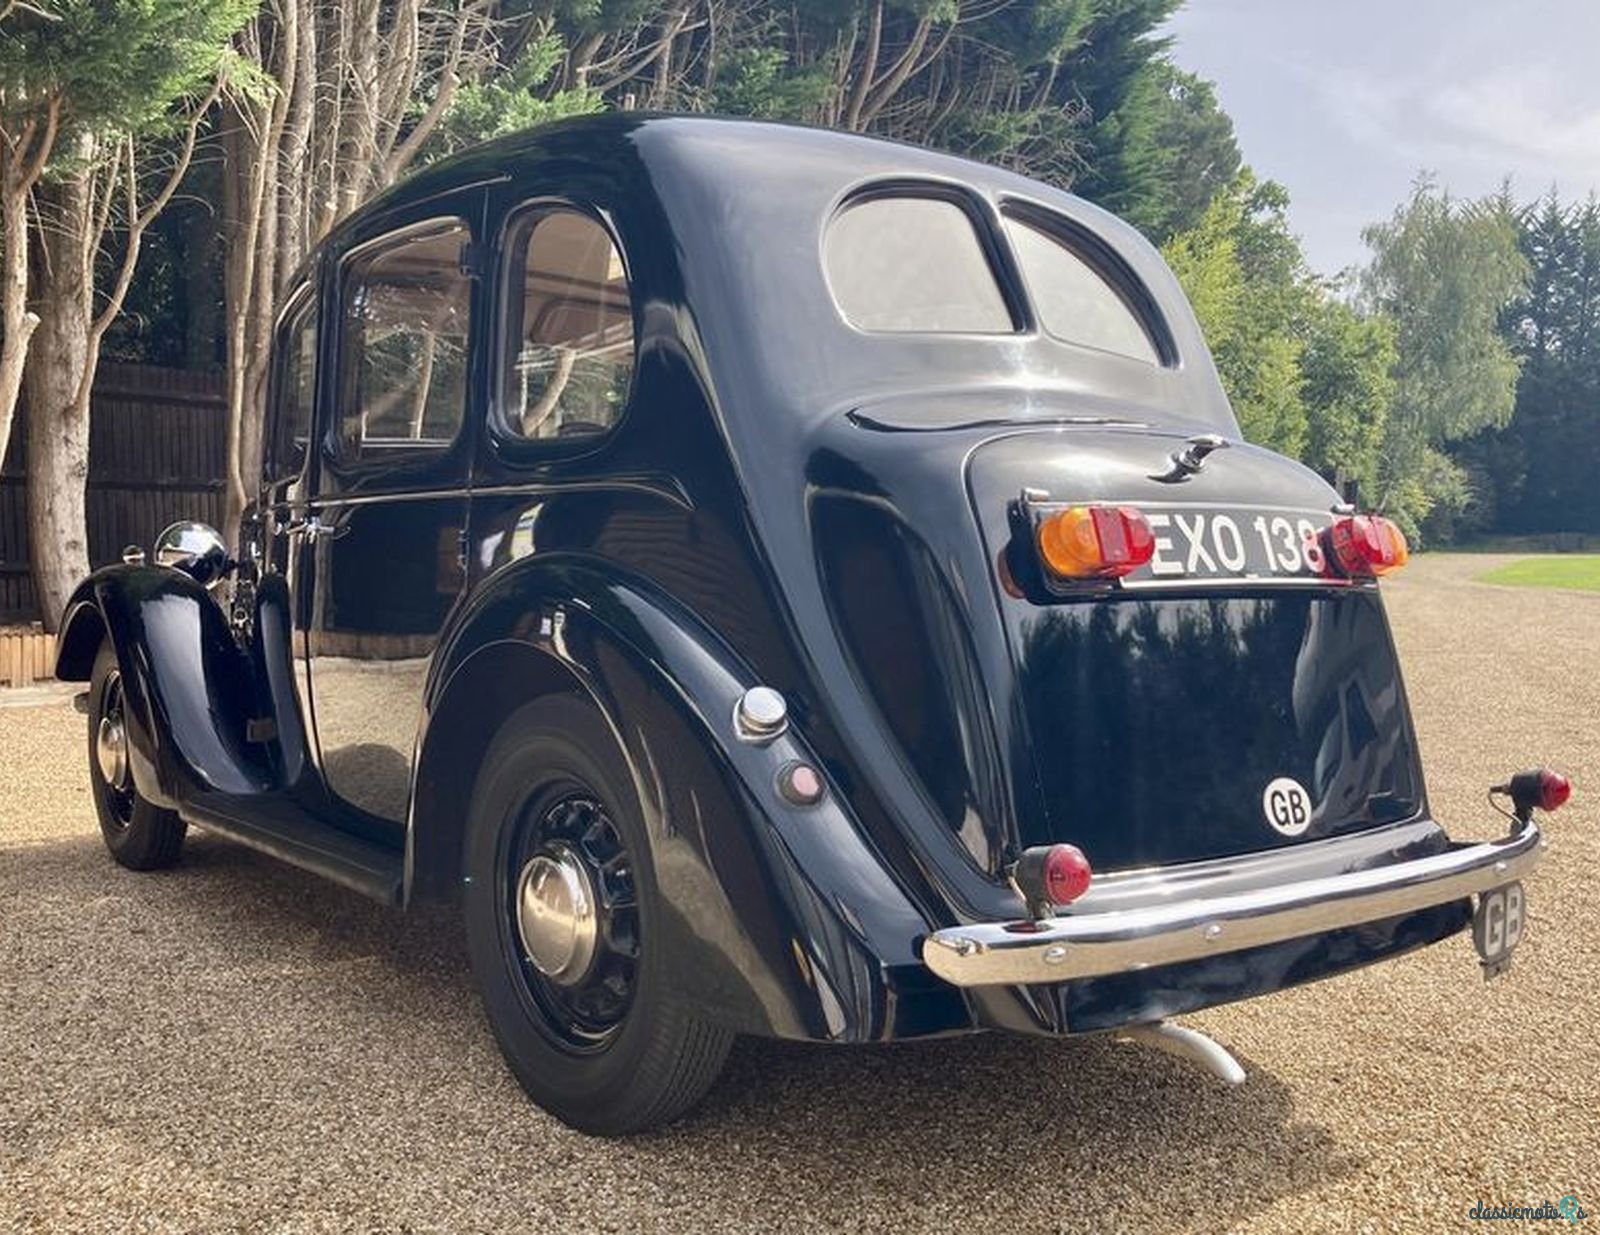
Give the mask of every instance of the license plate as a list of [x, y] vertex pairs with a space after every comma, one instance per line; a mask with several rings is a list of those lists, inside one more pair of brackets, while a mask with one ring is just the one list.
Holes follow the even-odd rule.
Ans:
[[1481, 894], [1473, 922], [1474, 943], [1481, 960], [1486, 980], [1506, 971], [1510, 965], [1513, 951], [1522, 937], [1526, 920], [1524, 888], [1521, 882], [1514, 882]]
[[1332, 520], [1327, 511], [1261, 508], [1142, 507], [1155, 537], [1155, 552], [1149, 563], [1123, 578], [1123, 587], [1167, 587], [1227, 581], [1255, 581], [1267, 583], [1327, 582], [1322, 533]]

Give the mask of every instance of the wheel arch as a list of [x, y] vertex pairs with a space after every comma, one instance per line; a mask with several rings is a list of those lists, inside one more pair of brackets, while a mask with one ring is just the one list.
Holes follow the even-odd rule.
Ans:
[[765, 745], [742, 742], [733, 733], [733, 707], [744, 688], [757, 684], [747, 667], [695, 616], [638, 580], [614, 576], [603, 567], [529, 563], [515, 589], [495, 588], [440, 642], [418, 752], [408, 839], [408, 890], [450, 895], [458, 886], [472, 785], [494, 733], [514, 712], [544, 694], [576, 693], [596, 708], [617, 740], [639, 794], [659, 890], [667, 906], [678, 987], [718, 1023], [741, 1032], [815, 1040], [856, 1042], [970, 1029], [973, 1015], [959, 992], [932, 977], [920, 961], [919, 945], [928, 923], [865, 836], [837, 787], [813, 807], [788, 804], [775, 789], [778, 774], [790, 761], [816, 762], [796, 725]]
[[101, 643], [110, 641], [122, 673], [129, 729], [129, 754], [139, 795], [163, 808], [170, 808], [197, 792], [250, 793], [272, 783], [274, 773], [262, 747], [247, 739], [247, 721], [258, 713], [256, 681], [248, 658], [235, 642], [221, 607], [199, 583], [176, 569], [139, 564], [119, 564], [100, 569], [78, 585], [64, 610], [56, 657], [56, 676], [67, 681], [89, 681]]
[[61, 681], [86, 682], [91, 678], [98, 649], [107, 636], [107, 625], [93, 594], [92, 585], [86, 581], [77, 588], [66, 606], [56, 642], [54, 676]]

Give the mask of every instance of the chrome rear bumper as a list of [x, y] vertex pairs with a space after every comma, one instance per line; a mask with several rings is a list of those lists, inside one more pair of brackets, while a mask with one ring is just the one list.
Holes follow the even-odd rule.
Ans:
[[1070, 914], [1037, 922], [987, 922], [944, 928], [929, 935], [923, 942], [922, 959], [935, 974], [958, 987], [1059, 982], [1188, 961], [1359, 925], [1459, 900], [1524, 877], [1537, 863], [1543, 843], [1538, 826], [1529, 820], [1503, 839], [1459, 846], [1431, 856], [1244, 892], [1142, 907]]

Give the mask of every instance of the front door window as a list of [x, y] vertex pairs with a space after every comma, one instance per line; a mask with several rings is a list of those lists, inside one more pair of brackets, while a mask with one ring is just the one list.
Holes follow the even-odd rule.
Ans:
[[470, 280], [461, 268], [461, 253], [470, 236], [465, 224], [453, 221], [417, 228], [398, 243], [383, 245], [352, 263], [345, 295], [339, 434], [341, 451], [347, 458], [376, 457], [400, 449], [438, 449], [449, 445], [460, 428], [466, 401]]

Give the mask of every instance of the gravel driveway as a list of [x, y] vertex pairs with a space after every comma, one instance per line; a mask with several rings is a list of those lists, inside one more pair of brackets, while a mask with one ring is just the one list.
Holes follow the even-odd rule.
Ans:
[[893, 1048], [848, 1050], [742, 1042], [709, 1102], [676, 1128], [625, 1144], [570, 1133], [528, 1103], [501, 1064], [467, 976], [462, 937], [448, 913], [400, 916], [212, 835], [194, 834], [178, 869], [144, 877], [116, 868], [102, 850], [87, 793], [81, 720], [65, 698], [0, 711], [0, 1230], [734, 1230], [1483, 1229], [1466, 1214], [1475, 1203], [1534, 1204], [1574, 1192], [1600, 1225], [1600, 654], [1600, 597], [1487, 587], [1469, 580], [1493, 560], [1427, 556], [1387, 585], [1436, 808], [1463, 835], [1496, 829], [1482, 792], [1493, 776], [1544, 760], [1571, 772], [1579, 787], [1530, 886], [1531, 928], [1510, 976], [1485, 987], [1465, 938], [1340, 979], [1187, 1018], [1233, 1047], [1250, 1079], [1230, 1092], [1184, 1064], [1131, 1044], [984, 1038]]

